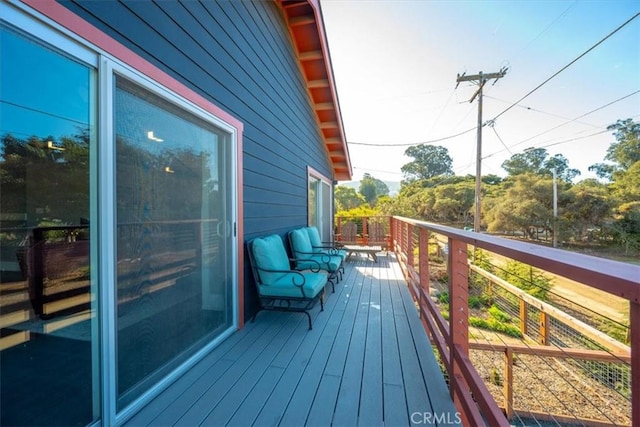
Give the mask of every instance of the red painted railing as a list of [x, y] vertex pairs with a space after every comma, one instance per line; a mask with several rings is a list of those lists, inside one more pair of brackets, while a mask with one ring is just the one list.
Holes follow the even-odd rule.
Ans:
[[[389, 221], [389, 249], [394, 251], [403, 271], [411, 292], [418, 305], [425, 330], [438, 350], [440, 358], [449, 376], [451, 395], [462, 416], [465, 425], [509, 426], [509, 422], [470, 360], [469, 355], [469, 331], [468, 282], [469, 266], [467, 252], [470, 247], [478, 248], [519, 261], [543, 270], [601, 290], [629, 301], [630, 332], [629, 337], [631, 352], [631, 424], [640, 426], [640, 270], [639, 266], [482, 234], [401, 217], [391, 217]], [[430, 284], [429, 239], [431, 234], [436, 234], [447, 243], [448, 261], [449, 317], [447, 322], [429, 294]]]

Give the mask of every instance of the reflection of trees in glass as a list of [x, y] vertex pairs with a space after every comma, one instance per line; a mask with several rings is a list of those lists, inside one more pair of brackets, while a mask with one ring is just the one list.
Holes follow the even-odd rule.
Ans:
[[10, 134], [5, 134], [0, 138], [1, 150], [0, 167], [1, 203], [3, 212], [27, 214], [28, 226], [36, 225], [45, 218], [53, 219], [69, 224], [78, 224], [81, 218], [89, 218], [89, 129], [80, 129], [77, 135], [56, 138], [52, 136], [42, 137], [31, 136], [25, 139], [19, 139]]
[[217, 177], [212, 177], [210, 169], [204, 166], [209, 165], [210, 153], [204, 152], [197, 153], [188, 149], [165, 151], [158, 154], [152, 153], [134, 143], [130, 143], [117, 136], [117, 189], [118, 219], [120, 223], [147, 220], [161, 221], [166, 220], [201, 220], [203, 201], [203, 195], [215, 194]]

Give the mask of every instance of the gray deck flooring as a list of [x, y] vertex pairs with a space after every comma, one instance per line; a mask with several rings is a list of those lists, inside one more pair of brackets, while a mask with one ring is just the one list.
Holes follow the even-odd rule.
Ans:
[[328, 286], [324, 312], [320, 312], [318, 305], [312, 314], [314, 330], [308, 330], [306, 317], [301, 313], [260, 312], [255, 322], [248, 322], [244, 329], [232, 335], [125, 424], [129, 426], [224, 426], [359, 426], [444, 425], [457, 419], [455, 409], [414, 305], [393, 254], [378, 256], [377, 264], [363, 257], [354, 257], [347, 263], [344, 277], [333, 294]]

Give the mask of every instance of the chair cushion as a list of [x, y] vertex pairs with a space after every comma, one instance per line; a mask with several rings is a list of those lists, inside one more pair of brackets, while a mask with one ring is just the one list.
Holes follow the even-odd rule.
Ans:
[[305, 258], [305, 254], [313, 253], [313, 249], [309, 239], [309, 236], [306, 230], [302, 228], [296, 229], [290, 232], [290, 241], [292, 246], [292, 250], [295, 258]]
[[277, 235], [271, 235], [263, 238], [256, 238], [253, 242], [252, 248], [254, 261], [259, 269], [260, 280], [265, 285], [269, 285], [277, 282], [285, 273], [264, 272], [262, 269], [275, 270], [290, 270], [289, 260], [281, 237]]
[[[316, 273], [308, 272], [301, 272], [303, 277], [296, 273], [287, 273], [283, 275], [275, 282], [267, 286], [259, 286], [261, 296], [282, 297], [298, 297], [315, 298], [322, 290], [327, 282], [327, 275], [323, 272]], [[302, 287], [304, 290], [304, 295], [299, 287], [293, 284], [300, 284], [304, 278], [304, 283]]]

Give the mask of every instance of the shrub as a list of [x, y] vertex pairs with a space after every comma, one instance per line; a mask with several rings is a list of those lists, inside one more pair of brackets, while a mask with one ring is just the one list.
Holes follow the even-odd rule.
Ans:
[[492, 305], [489, 309], [488, 311], [489, 315], [493, 317], [496, 320], [503, 323], [511, 323], [512, 319], [510, 315], [499, 309], [496, 305]]

